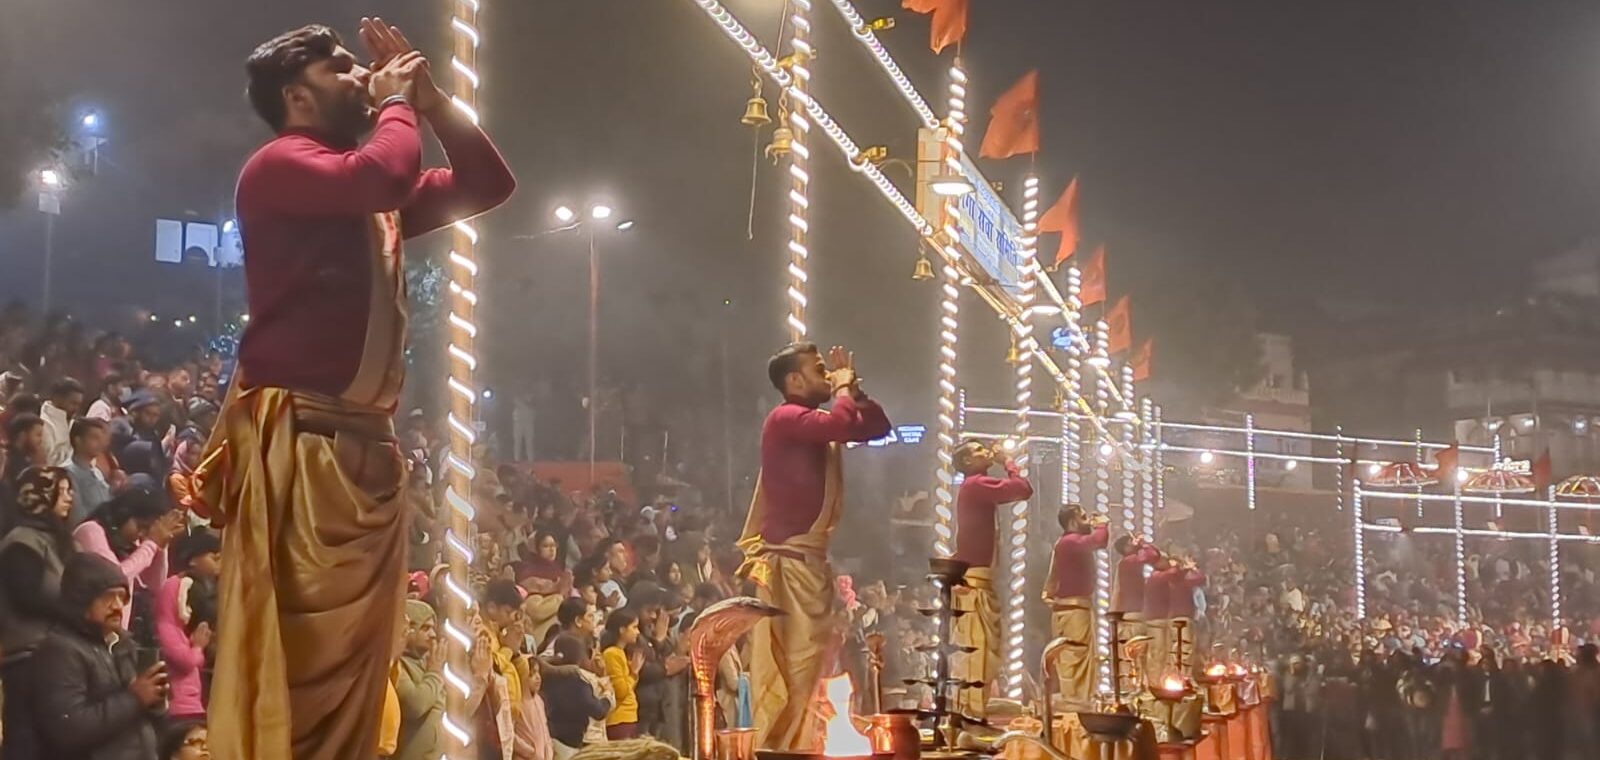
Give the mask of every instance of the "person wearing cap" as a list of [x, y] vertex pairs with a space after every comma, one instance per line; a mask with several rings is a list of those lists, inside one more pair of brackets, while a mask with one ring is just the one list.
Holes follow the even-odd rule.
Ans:
[[[164, 477], [168, 468], [166, 444], [169, 430], [161, 427], [162, 408], [159, 396], [148, 390], [140, 390], [130, 394], [126, 400], [127, 416], [111, 421], [113, 453], [129, 472], [145, 472], [155, 477]], [[139, 444], [146, 445], [136, 452], [130, 454], [130, 448]], [[137, 466], [129, 460], [140, 462]]]
[[158, 663], [141, 671], [136, 665], [135, 644], [121, 624], [129, 601], [124, 575], [117, 565], [93, 554], [77, 554], [68, 560], [61, 576], [59, 620], [36, 654], [33, 672], [37, 679], [31, 712], [41, 757], [89, 760], [147, 760], [156, 756], [157, 748], [154, 726], [169, 692], [165, 665]]
[[394, 686], [399, 704], [401, 720], [398, 746], [393, 756], [395, 760], [434, 760], [444, 755], [446, 748], [441, 720], [445, 710], [446, 698], [445, 684], [441, 676], [445, 650], [438, 638], [436, 613], [432, 606], [422, 601], [407, 599], [404, 608], [406, 625], [403, 650], [396, 663]]
[[156, 638], [171, 678], [172, 694], [169, 715], [175, 719], [205, 719], [205, 704], [203, 698], [202, 675], [213, 634], [214, 601], [205, 601], [208, 587], [213, 597], [216, 580], [220, 572], [220, 539], [210, 531], [198, 531], [179, 541], [176, 548], [177, 562], [185, 570], [166, 579], [157, 596], [154, 610]]
[[[956, 504], [955, 560], [966, 563], [965, 584], [956, 588], [955, 606], [970, 613], [956, 619], [952, 638], [957, 645], [975, 648], [974, 652], [958, 655], [954, 660], [955, 677], [981, 685], [958, 691], [957, 704], [963, 714], [980, 719], [986, 717], [987, 695], [997, 687], [1001, 669], [1000, 605], [994, 589], [992, 568], [997, 548], [996, 516], [1000, 506], [1030, 499], [1034, 490], [1005, 449], [992, 449], [981, 441], [969, 440], [958, 447], [953, 456], [953, 464], [963, 477]], [[989, 474], [997, 463], [1004, 469], [1004, 478]]]

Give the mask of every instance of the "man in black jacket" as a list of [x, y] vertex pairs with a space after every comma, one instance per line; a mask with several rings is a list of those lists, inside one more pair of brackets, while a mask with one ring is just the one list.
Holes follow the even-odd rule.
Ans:
[[43, 758], [81, 758], [85, 760], [156, 760], [156, 740], [153, 724], [165, 702], [168, 688], [164, 665], [158, 664], [138, 672], [133, 642], [126, 638], [121, 626], [123, 608], [128, 602], [126, 579], [117, 565], [92, 554], [77, 554], [67, 561], [61, 583], [61, 621], [36, 653], [34, 723]]
[[542, 690], [550, 734], [555, 743], [554, 754], [556, 760], [565, 760], [584, 747], [584, 736], [591, 721], [603, 719], [612, 707], [611, 701], [597, 695], [590, 684], [578, 670], [592, 659], [592, 643], [569, 633], [559, 635], [552, 643], [553, 655], [550, 668], [545, 669]]

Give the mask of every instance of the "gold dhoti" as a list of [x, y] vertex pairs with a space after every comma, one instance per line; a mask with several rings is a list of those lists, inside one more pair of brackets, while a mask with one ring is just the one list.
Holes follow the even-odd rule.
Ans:
[[401, 496], [405, 470], [388, 411], [279, 388], [259, 387], [235, 393], [227, 401], [199, 471], [203, 500], [223, 529], [216, 672], [209, 708], [210, 742], [215, 756], [229, 760], [343, 760], [373, 757], [403, 597], [406, 553], [406, 514]]
[[1051, 630], [1054, 637], [1067, 639], [1072, 644], [1063, 650], [1057, 662], [1058, 685], [1064, 711], [1092, 710], [1095, 690], [1095, 643], [1093, 617], [1089, 599], [1085, 597], [1052, 600]]
[[1169, 620], [1150, 620], [1145, 622], [1145, 632], [1151, 639], [1146, 652], [1145, 669], [1147, 683], [1158, 684], [1168, 675], [1173, 673], [1173, 665], [1176, 661], [1172, 656]]
[[807, 532], [777, 544], [767, 543], [760, 534], [766, 503], [759, 477], [744, 530], [738, 544], [747, 557], [738, 574], [754, 582], [758, 598], [784, 611], [784, 615], [760, 620], [752, 630], [750, 642], [750, 663], [752, 714], [758, 748], [791, 752], [813, 752], [821, 749], [821, 723], [815, 704], [824, 669], [828, 666], [838, 630], [834, 616], [835, 578], [826, 558], [832, 532], [839, 519], [843, 493], [841, 446], [829, 445], [824, 468], [824, 502], [818, 518]]
[[957, 697], [957, 710], [971, 717], [986, 718], [987, 695], [993, 691], [1002, 672], [1001, 655], [1002, 635], [1000, 629], [1001, 616], [998, 599], [992, 584], [992, 570], [988, 567], [974, 567], [967, 570], [965, 577], [967, 585], [955, 587], [952, 600], [954, 609], [968, 612], [954, 619], [952, 633], [953, 644], [974, 647], [978, 650], [969, 654], [957, 654], [952, 657], [952, 674], [960, 680], [985, 683], [983, 687], [966, 688], [959, 691]]

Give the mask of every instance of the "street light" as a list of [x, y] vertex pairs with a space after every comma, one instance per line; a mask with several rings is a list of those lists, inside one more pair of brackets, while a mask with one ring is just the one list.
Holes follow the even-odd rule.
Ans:
[[614, 212], [611, 207], [601, 204], [597, 204], [591, 208], [591, 217], [596, 220], [604, 220], [610, 218]]
[[572, 222], [576, 216], [572, 209], [563, 205], [556, 208], [554, 212], [555, 217], [560, 223], [565, 224]]
[[95, 111], [91, 110], [84, 114], [81, 120], [82, 126], [89, 129], [93, 129], [99, 125], [99, 114]]

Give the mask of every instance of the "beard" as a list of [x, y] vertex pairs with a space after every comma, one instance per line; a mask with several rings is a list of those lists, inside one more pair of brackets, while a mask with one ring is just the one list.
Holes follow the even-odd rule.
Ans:
[[342, 143], [355, 144], [372, 129], [375, 123], [376, 111], [367, 92], [352, 92], [347, 94], [317, 89], [315, 96], [319, 111], [323, 119], [323, 127], [328, 136]]

